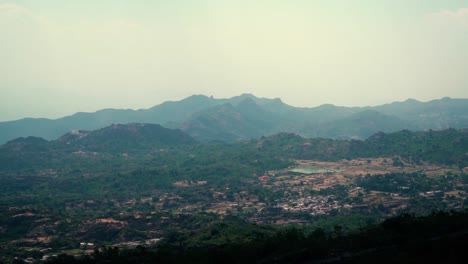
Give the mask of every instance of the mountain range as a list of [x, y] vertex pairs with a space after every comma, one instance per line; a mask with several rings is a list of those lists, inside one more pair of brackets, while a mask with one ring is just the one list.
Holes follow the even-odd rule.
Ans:
[[0, 144], [19, 137], [33, 136], [53, 140], [73, 130], [96, 130], [115, 124], [142, 123], [159, 124], [167, 128], [178, 128], [200, 142], [221, 141], [230, 142], [262, 137], [282, 132], [291, 132], [306, 137], [319, 137], [339, 139], [364, 139], [379, 131], [392, 132], [405, 129], [414, 130], [438, 130], [448, 128], [468, 128], [468, 99], [458, 99], [444, 98], [422, 103], [413, 99], [371, 107], [344, 107], [327, 104], [316, 107], [294, 107], [284, 103], [281, 99], [259, 98], [251, 94], [242, 95], [226, 99], [218, 99], [202, 95], [194, 95], [179, 101], [168, 101], [150, 108], [137, 110], [121, 109], [105, 109], [90, 113], [79, 112], [72, 115], [56, 119], [36, 118], [28, 118], [12, 121], [0, 122]]

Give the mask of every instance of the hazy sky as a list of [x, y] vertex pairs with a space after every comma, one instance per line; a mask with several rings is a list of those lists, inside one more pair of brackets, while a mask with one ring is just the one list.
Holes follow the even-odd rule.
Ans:
[[457, 98], [468, 98], [468, 0], [233, 0], [55, 0], [40, 0], [8, 1], [0, 0], [0, 121], [29, 117], [59, 117], [79, 111], [93, 111], [104, 108], [147, 108], [167, 100], [179, 100], [193, 94], [212, 95], [216, 98], [233, 96], [248, 92], [263, 97], [281, 97], [286, 103], [296, 106], [315, 106], [327, 103], [349, 106], [375, 105], [410, 98], [425, 101], [446, 96]]

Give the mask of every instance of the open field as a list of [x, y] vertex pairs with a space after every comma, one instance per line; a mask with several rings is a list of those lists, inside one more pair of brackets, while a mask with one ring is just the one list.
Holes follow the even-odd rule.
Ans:
[[[462, 169], [425, 163], [418, 164], [408, 163], [398, 157], [381, 157], [379, 158], [364, 158], [348, 160], [342, 160], [335, 162], [331, 162], [308, 160], [297, 160], [298, 168], [307, 167], [307, 166], [320, 168], [322, 171], [311, 172], [311, 174], [316, 173], [332, 172], [334, 171], [345, 176], [357, 176], [370, 174], [370, 175], [390, 173], [405, 173], [422, 172], [429, 176], [435, 176], [444, 175], [450, 172], [453, 173], [466, 172], [467, 168]], [[395, 165], [394, 160], [400, 162], [404, 165]], [[292, 169], [293, 172], [298, 169]]]

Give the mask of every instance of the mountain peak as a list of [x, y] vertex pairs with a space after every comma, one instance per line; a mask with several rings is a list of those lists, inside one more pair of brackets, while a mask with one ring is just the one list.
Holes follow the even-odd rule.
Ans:
[[192, 95], [182, 100], [183, 101], [206, 101], [211, 99], [213, 99], [209, 97], [204, 95], [199, 94], [196, 94]]
[[419, 103], [421, 102], [417, 100], [412, 98], [409, 98], [403, 102], [408, 103]]
[[242, 94], [238, 97], [245, 98], [255, 98], [257, 97], [250, 93], [244, 93]]
[[20, 137], [15, 139], [8, 142], [4, 145], [0, 147], [1, 148], [5, 148], [10, 150], [11, 151], [30, 151], [45, 150], [49, 141], [46, 140], [40, 137], [30, 136], [26, 137]]
[[127, 124], [113, 124], [98, 130], [90, 131], [86, 131], [70, 132], [63, 136], [58, 141], [68, 144], [75, 144], [89, 150], [107, 152], [127, 148], [133, 149], [146, 148], [153, 146], [161, 146], [172, 145], [189, 144], [194, 143], [193, 138], [178, 129], [171, 129], [165, 128], [158, 124], [136, 123], [131, 123]]
[[319, 108], [324, 109], [328, 109], [335, 108], [336, 106], [332, 104], [326, 103], [328, 104], [323, 104], [318, 107]]
[[7, 142], [6, 144], [36, 144], [47, 143], [48, 141], [40, 137], [33, 136], [29, 136], [27, 137], [20, 137]]

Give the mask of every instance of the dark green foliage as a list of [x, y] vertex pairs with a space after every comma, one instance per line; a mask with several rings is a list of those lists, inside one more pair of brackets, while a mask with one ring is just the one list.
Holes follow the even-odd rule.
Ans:
[[[413, 132], [406, 130], [388, 134], [380, 132], [363, 141], [355, 140], [334, 140], [330, 139], [314, 138], [306, 140], [296, 135], [290, 134], [280, 134], [265, 138], [260, 139], [257, 144], [259, 150], [293, 158], [304, 159], [330, 160], [349, 159], [363, 157], [376, 157], [399, 156], [405, 161], [417, 163], [423, 161], [441, 164], [456, 165], [463, 167], [468, 166], [468, 157], [466, 154], [468, 147], [468, 130], [446, 129], [448, 130], [421, 132]], [[396, 159], [392, 162], [396, 166], [404, 166], [401, 160]]]
[[143, 149], [181, 145], [196, 143], [191, 137], [179, 130], [165, 128], [159, 125], [153, 124], [143, 124], [135, 123], [126, 125], [114, 125], [98, 130], [89, 132], [83, 131], [78, 131], [78, 135], [74, 135], [70, 133], [58, 139], [57, 141], [63, 143], [71, 145], [74, 147], [87, 151], [94, 151], [110, 153], [118, 151], [131, 151], [137, 149]]
[[445, 129], [440, 131], [414, 132], [406, 130], [396, 133], [387, 134], [383, 133], [376, 134], [365, 141], [368, 146], [367, 148], [357, 151], [357, 155], [378, 156], [398, 155], [407, 160], [417, 162], [421, 160], [444, 164], [453, 164], [463, 166], [468, 165], [468, 157], [465, 155], [468, 148], [468, 130]]
[[[426, 217], [417, 217], [405, 214], [386, 220], [380, 224], [349, 232], [343, 232], [342, 227], [336, 226], [333, 232], [329, 233], [322, 229], [317, 229], [306, 236], [302, 229], [290, 228], [275, 231], [261, 226], [233, 226], [222, 224], [214, 226], [201, 235], [187, 236], [181, 233], [170, 235], [161, 243], [154, 248], [138, 247], [132, 250], [121, 250], [117, 248], [107, 247], [97, 250], [90, 256], [75, 259], [69, 256], [61, 255], [46, 262], [51, 264], [68, 263], [210, 263], [343, 263], [403, 263], [441, 262], [446, 263], [463, 263], [467, 256], [465, 246], [468, 241], [466, 230], [468, 222], [468, 213], [444, 212], [436, 212]], [[199, 240], [195, 245], [188, 241]], [[228, 237], [221, 241], [220, 237]]]
[[386, 192], [407, 194], [410, 195], [417, 195], [421, 192], [425, 192], [433, 190], [445, 190], [446, 187], [443, 184], [443, 179], [436, 179], [427, 177], [425, 174], [415, 173], [405, 174], [407, 173], [390, 173], [385, 175], [376, 175], [358, 178], [356, 181], [356, 185], [364, 188], [367, 190], [372, 190]]

